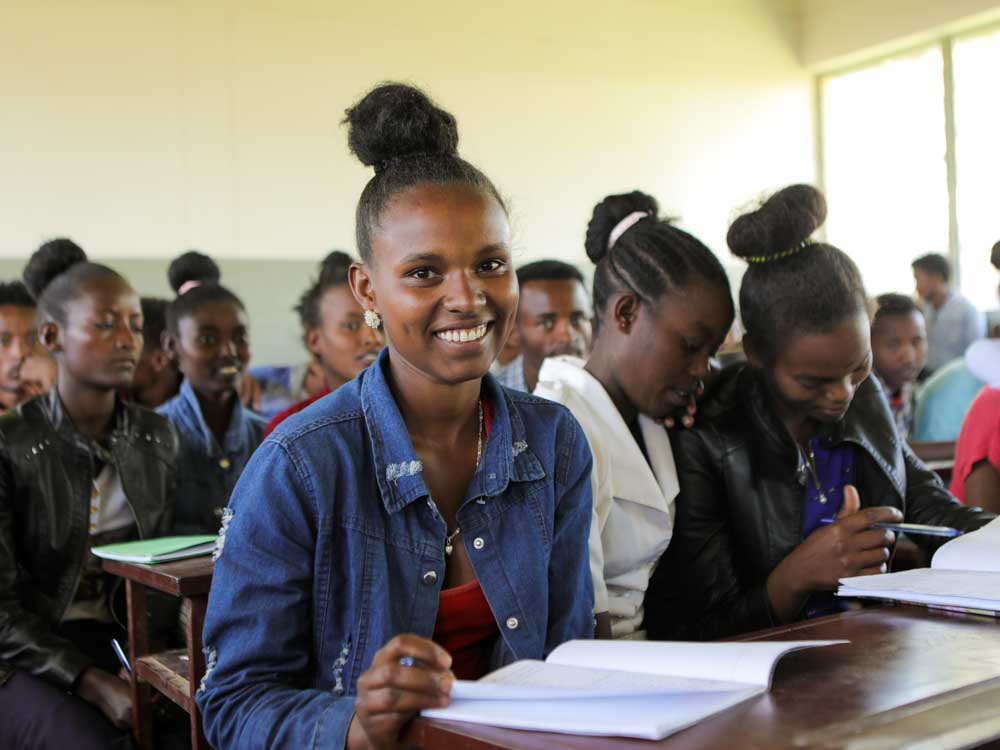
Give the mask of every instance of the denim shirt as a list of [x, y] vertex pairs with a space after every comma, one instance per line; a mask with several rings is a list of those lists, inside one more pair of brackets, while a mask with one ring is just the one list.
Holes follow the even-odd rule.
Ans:
[[[220, 536], [204, 634], [206, 673], [197, 697], [208, 741], [216, 748], [343, 748], [353, 714], [356, 683], [378, 649], [398, 633], [432, 637], [445, 570], [446, 525], [430, 498], [407, 430], [387, 383], [388, 350], [382, 350], [378, 362], [349, 383], [282, 423], [255, 454], [233, 493]], [[492, 669], [518, 659], [540, 659], [565, 640], [593, 637], [593, 591], [588, 560], [591, 454], [582, 430], [564, 406], [503, 388], [487, 374], [483, 392], [495, 409], [482, 459], [456, 515], [467, 552], [501, 634], [491, 658]]]
[[174, 424], [180, 440], [177, 464], [177, 485], [174, 534], [215, 534], [219, 529], [223, 512], [234, 486], [254, 451], [260, 444], [267, 421], [245, 408], [237, 400], [221, 447], [204, 420], [196, 395], [186, 379], [178, 394], [155, 410]]

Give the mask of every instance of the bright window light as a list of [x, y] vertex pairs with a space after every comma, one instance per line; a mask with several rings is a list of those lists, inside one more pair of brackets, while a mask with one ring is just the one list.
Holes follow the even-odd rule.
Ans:
[[990, 34], [957, 39], [953, 46], [953, 61], [957, 189], [956, 200], [960, 251], [959, 255], [962, 291], [981, 309], [997, 308], [997, 276], [989, 262], [990, 249], [1000, 238], [1000, 30]]
[[852, 257], [862, 271], [869, 295], [891, 292], [911, 293], [914, 288], [910, 263], [916, 257], [933, 251], [948, 256], [949, 228], [944, 101], [943, 56], [939, 46], [915, 54], [892, 58], [861, 69], [822, 79], [822, 121], [824, 179], [828, 202], [827, 239]]

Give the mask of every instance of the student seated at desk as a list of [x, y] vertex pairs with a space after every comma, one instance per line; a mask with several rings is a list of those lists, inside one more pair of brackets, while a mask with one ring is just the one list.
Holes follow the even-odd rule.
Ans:
[[130, 684], [116, 676], [119, 669], [109, 640], [125, 636], [111, 614], [112, 583], [89, 550], [92, 546], [163, 534], [171, 527], [177, 442], [168, 422], [152, 412], [117, 399], [118, 391], [129, 386], [142, 346], [142, 320], [139, 298], [125, 279], [108, 267], [87, 262], [84, 253], [59, 249], [35, 253], [24, 270], [25, 281], [37, 300], [40, 340], [58, 364], [58, 386], [50, 392], [28, 401], [0, 416], [0, 748], [103, 749], [127, 745], [131, 710]]
[[217, 532], [231, 491], [250, 457], [262, 439], [265, 420], [242, 406], [239, 395], [242, 377], [250, 356], [249, 322], [243, 305], [237, 296], [223, 286], [209, 283], [198, 285], [185, 291], [168, 306], [164, 346], [184, 378], [178, 394], [156, 410], [177, 428], [180, 441], [178, 464], [178, 489], [174, 531], [178, 534], [208, 534]]
[[595, 209], [587, 231], [586, 250], [596, 265], [593, 294], [597, 325], [592, 351], [588, 361], [568, 356], [548, 358], [542, 365], [535, 394], [566, 405], [584, 428], [593, 454], [594, 466], [591, 478], [593, 502], [589, 561], [594, 584], [598, 637], [642, 638], [643, 599], [652, 569], [670, 540], [678, 482], [665, 419], [690, 407], [709, 369], [709, 359], [725, 337], [735, 315], [728, 280], [723, 267], [709, 249], [691, 235], [658, 218], [656, 200], [640, 192], [606, 197]]
[[354, 298], [348, 278], [353, 259], [343, 251], [333, 251], [322, 261], [318, 277], [303, 294], [296, 308], [302, 324], [304, 342], [314, 361], [322, 370], [325, 386], [321, 391], [302, 400], [276, 415], [267, 425], [264, 436], [269, 435], [279, 424], [293, 414], [298, 413], [355, 377], [375, 360], [384, 343], [381, 332], [364, 324], [363, 309]]
[[974, 343], [965, 354], [970, 372], [986, 383], [973, 402], [964, 420], [955, 449], [955, 457], [950, 489], [963, 503], [980, 506], [994, 512], [1000, 512], [1000, 339], [984, 339]]
[[[838, 605], [831, 595], [842, 577], [886, 571], [895, 541], [893, 532], [871, 529], [872, 523], [903, 521], [976, 530], [994, 516], [959, 504], [901, 440], [878, 379], [870, 377], [872, 358], [866, 296], [859, 270], [848, 256], [831, 245], [808, 241], [826, 217], [825, 199], [815, 188], [798, 184], [778, 192], [758, 210], [739, 217], [728, 232], [730, 249], [750, 263], [741, 283], [740, 302], [748, 364], [727, 368], [711, 397], [701, 404], [696, 426], [673, 435], [680, 484], [673, 538], [654, 574], [646, 598], [646, 624], [650, 638], [714, 639], [833, 611]], [[932, 547], [931, 538], [914, 537], [915, 542]]]
[[926, 362], [927, 344], [923, 315], [911, 297], [899, 294], [884, 294], [875, 298], [876, 307], [871, 326], [871, 344], [873, 356], [873, 375], [878, 378], [886, 394], [900, 437], [907, 439], [913, 423], [913, 418], [916, 381]]
[[154, 410], [176, 395], [180, 389], [181, 376], [175, 363], [163, 347], [163, 334], [166, 329], [166, 311], [169, 304], [167, 300], [144, 296], [141, 300], [143, 316], [143, 331], [144, 347], [128, 394], [127, 399]]
[[286, 420], [258, 450], [233, 493], [203, 629], [208, 668], [198, 699], [209, 743], [221, 750], [272, 747], [395, 748], [402, 728], [423, 708], [447, 705], [453, 677], [474, 678], [518, 658], [540, 659], [564, 641], [593, 635], [593, 590], [586, 551], [591, 514], [591, 458], [585, 435], [565, 407], [500, 386], [487, 372], [508, 334], [519, 296], [512, 266], [508, 215], [499, 193], [487, 176], [458, 156], [455, 120], [412, 86], [387, 84], [374, 89], [347, 113], [351, 151], [376, 170], [358, 202], [357, 237], [363, 264], [352, 268], [351, 284], [369, 325], [384, 327], [387, 344], [374, 365], [311, 408]]

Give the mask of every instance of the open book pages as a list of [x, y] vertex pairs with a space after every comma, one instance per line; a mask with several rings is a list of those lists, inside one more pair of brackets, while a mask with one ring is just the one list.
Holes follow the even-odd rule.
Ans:
[[1000, 572], [1000, 517], [978, 530], [962, 535], [941, 546], [933, 557], [931, 567], [935, 569]]
[[736, 643], [688, 643], [625, 641], [572, 641], [554, 650], [545, 662], [529, 660], [517, 661], [475, 682], [455, 681], [449, 707], [422, 712], [429, 717], [524, 729], [577, 734], [627, 736], [658, 739], [768, 690], [775, 666], [782, 655], [798, 649], [834, 645], [846, 641], [804, 641]]
[[996, 519], [979, 530], [962, 535], [941, 546], [934, 556], [931, 567], [873, 576], [863, 576], [841, 579], [838, 595], [844, 597], [862, 597], [968, 610], [987, 613], [1000, 613], [1000, 519]]

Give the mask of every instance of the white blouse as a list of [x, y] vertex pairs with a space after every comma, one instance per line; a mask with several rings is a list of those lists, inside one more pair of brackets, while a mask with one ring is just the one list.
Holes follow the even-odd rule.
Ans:
[[590, 539], [590, 561], [595, 591], [595, 612], [610, 612], [613, 637], [642, 638], [643, 598], [655, 565], [671, 539], [675, 499], [680, 489], [667, 430], [660, 424], [640, 414], [639, 423], [649, 458], [648, 462], [625, 422], [600, 382], [584, 369], [584, 361], [569, 355], [544, 360], [534, 394], [564, 404], [581, 425], [589, 441], [594, 461], [592, 477], [593, 515]]

